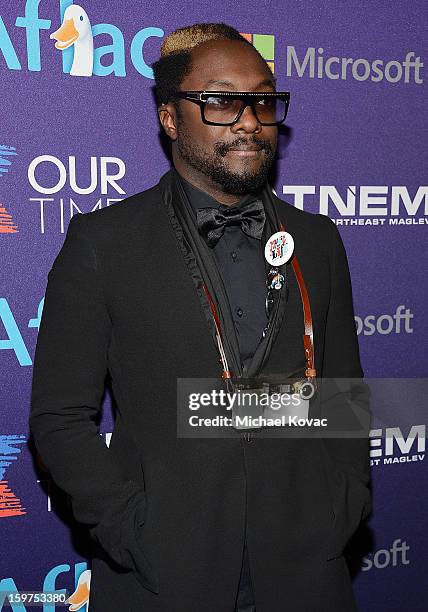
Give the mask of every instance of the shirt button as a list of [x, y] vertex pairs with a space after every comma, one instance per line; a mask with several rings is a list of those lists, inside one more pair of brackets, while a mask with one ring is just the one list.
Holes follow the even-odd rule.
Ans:
[[236, 251], [232, 251], [231, 254], [231, 258], [232, 256], [233, 261], [235, 261], [237, 257], [237, 255]]
[[236, 310], [236, 314], [240, 317], [242, 317], [243, 313], [243, 311], [240, 307]]

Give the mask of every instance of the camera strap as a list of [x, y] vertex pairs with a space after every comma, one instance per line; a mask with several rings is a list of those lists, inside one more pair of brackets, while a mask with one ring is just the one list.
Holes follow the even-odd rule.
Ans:
[[[303, 338], [306, 364], [305, 375], [310, 382], [314, 382], [316, 375], [316, 371], [314, 363], [314, 354], [313, 323], [309, 298], [306, 286], [304, 280], [296, 255], [294, 253], [291, 262], [299, 288], [302, 303], [304, 320], [304, 334]], [[228, 381], [232, 378], [232, 374], [229, 368], [225, 355], [223, 344], [222, 333], [220, 321], [213, 299], [206, 284], [203, 282], [203, 288], [208, 300], [216, 329], [218, 346], [223, 369], [222, 378]], [[280, 231], [285, 231], [284, 225], [280, 221]]]

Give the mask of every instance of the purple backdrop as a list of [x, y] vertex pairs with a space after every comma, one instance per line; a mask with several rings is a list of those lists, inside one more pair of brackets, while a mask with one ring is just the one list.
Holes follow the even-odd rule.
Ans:
[[[121, 199], [152, 186], [170, 166], [161, 146], [150, 65], [157, 58], [163, 36], [180, 26], [203, 21], [225, 21], [246, 35], [268, 60], [278, 80], [278, 90], [292, 91], [287, 128], [280, 135], [277, 170], [273, 186], [278, 196], [306, 210], [328, 214], [337, 223], [346, 246], [352, 274], [356, 320], [366, 377], [409, 379], [427, 377], [426, 252], [428, 193], [424, 174], [427, 136], [425, 67], [426, 5], [424, 1], [347, 3], [321, 0], [264, 2], [209, 2], [195, 10], [195, 3], [183, 0], [177, 10], [164, 0], [141, 3], [109, 0], [74, 4], [87, 10], [94, 49], [90, 76], [70, 75], [71, 62], [88, 58], [88, 48], [82, 50], [83, 30], [75, 44], [61, 52], [50, 37], [61, 25], [69, 1], [17, 0], [0, 3], [0, 234], [1, 256], [0, 324], [1, 417], [0, 438], [0, 521], [1, 533], [0, 588], [33, 591], [62, 589], [73, 592], [91, 569], [75, 531], [68, 528], [69, 503], [36, 465], [27, 438], [32, 362], [48, 271], [61, 246], [72, 213], [118, 204]], [[375, 512], [370, 522], [370, 549], [354, 572], [360, 610], [421, 611], [427, 608], [423, 497], [427, 494], [424, 435], [426, 418], [421, 409], [395, 433], [394, 463], [384, 462], [387, 429], [401, 426], [400, 404], [392, 402], [386, 426], [373, 431], [373, 484]], [[108, 444], [112, 425], [110, 396], [106, 393], [101, 430]], [[405, 445], [412, 425], [419, 427], [418, 447]]]

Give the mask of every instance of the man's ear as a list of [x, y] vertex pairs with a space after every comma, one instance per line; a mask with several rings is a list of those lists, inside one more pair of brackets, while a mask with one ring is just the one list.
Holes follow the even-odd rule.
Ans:
[[160, 122], [164, 130], [171, 140], [174, 141], [177, 139], [176, 114], [176, 109], [172, 103], [162, 103], [158, 108], [158, 114]]

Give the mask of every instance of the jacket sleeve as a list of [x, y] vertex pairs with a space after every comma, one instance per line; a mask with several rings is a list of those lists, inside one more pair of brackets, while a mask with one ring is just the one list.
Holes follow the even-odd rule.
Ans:
[[112, 454], [101, 437], [94, 421], [100, 408], [108, 366], [108, 352], [112, 325], [103, 295], [96, 254], [86, 233], [87, 217], [80, 213], [71, 218], [63, 245], [50, 270], [34, 358], [29, 425], [36, 447], [54, 482], [70, 496], [72, 510], [76, 520], [87, 525], [90, 534], [117, 564], [135, 571], [142, 584], [155, 591], [157, 587], [149, 565], [138, 543], [139, 531], [144, 521], [145, 493], [142, 485], [129, 478], [112, 458]]
[[329, 242], [331, 281], [331, 292], [325, 330], [322, 383], [324, 396], [323, 403], [323, 413], [335, 430], [349, 433], [335, 437], [324, 437], [323, 442], [337, 478], [345, 474], [349, 482], [354, 483], [364, 501], [361, 519], [365, 518], [371, 511], [371, 496], [368, 486], [370, 481], [369, 434], [371, 416], [370, 409], [370, 387], [363, 381], [364, 373], [361, 366], [358, 341], [354, 317], [353, 299], [350, 274], [345, 248], [337, 227], [329, 217], [325, 216], [328, 227], [327, 238]]

